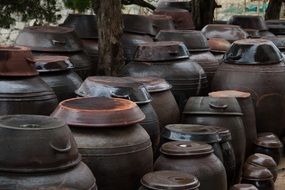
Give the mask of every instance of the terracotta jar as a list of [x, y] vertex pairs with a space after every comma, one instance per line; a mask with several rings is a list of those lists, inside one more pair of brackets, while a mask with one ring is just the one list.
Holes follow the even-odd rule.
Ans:
[[77, 95], [73, 92], [77, 89], [78, 89], [82, 82], [81, 78], [73, 71], [71, 69], [73, 68], [73, 64], [69, 61], [68, 57], [62, 56], [36, 56], [33, 60], [35, 61], [35, 65], [37, 69], [40, 74], [41, 79], [47, 83], [54, 91], [57, 96], [58, 100], [61, 101], [66, 99], [75, 97]]
[[255, 140], [257, 136], [256, 125], [255, 114], [255, 110], [251, 96], [251, 94], [247, 92], [243, 92], [234, 90], [225, 90], [223, 91], [218, 91], [209, 93], [210, 98], [211, 97], [218, 97], [216, 98], [223, 97], [232, 97], [236, 98], [241, 108], [241, 110], [243, 114], [242, 118], [243, 120], [244, 127], [246, 138], [246, 157], [252, 154], [253, 150], [253, 143]]
[[245, 153], [245, 143], [244, 138], [245, 134], [244, 129], [242, 118], [242, 113], [239, 104], [235, 98], [225, 98], [203, 97], [191, 97], [188, 101], [182, 114], [182, 123], [190, 124], [192, 123], [206, 125], [218, 126], [223, 127], [230, 130], [232, 137], [232, 143], [235, 154], [236, 162], [235, 183], [238, 183], [241, 175], [242, 166], [244, 161]]
[[209, 40], [208, 38], [208, 43], [210, 48], [210, 52], [215, 56], [219, 63], [220, 65], [222, 62], [224, 54], [228, 51], [231, 45], [232, 44], [228, 41], [220, 38], [210, 38]]
[[179, 171], [163, 170], [161, 171], [157, 171], [149, 173], [143, 176], [142, 180], [141, 178], [141, 182], [142, 186], [138, 189], [141, 190], [198, 190], [200, 184], [197, 178], [194, 176], [190, 174], [183, 172]]
[[168, 42], [158, 42], [146, 43], [139, 45], [135, 56], [134, 61], [128, 64], [120, 71], [121, 75], [125, 76], [140, 77], [158, 77], [163, 78], [171, 84], [173, 88], [171, 90], [179, 106], [180, 110], [182, 110], [187, 100], [191, 96], [196, 96], [207, 91], [208, 85], [206, 76], [201, 66], [194, 62], [189, 59], [189, 54], [187, 48], [182, 42], [170, 41]]
[[204, 35], [200, 31], [188, 30], [162, 30], [156, 35], [156, 40], [161, 41], [180, 41], [184, 42], [190, 53], [190, 59], [198, 63], [204, 70], [207, 76], [207, 78], [210, 85], [212, 80], [212, 79], [219, 65], [218, 61], [214, 56], [209, 50], [209, 48], [207, 40]]
[[45, 116], [33, 115], [8, 115], [0, 117], [1, 144], [0, 151], [0, 163], [0, 187], [4, 189], [45, 189], [58, 188], [63, 189], [96, 190], [95, 178], [87, 166], [82, 162], [74, 139], [69, 128], [64, 121], [58, 119]]
[[86, 97], [109, 97], [122, 98], [130, 100], [136, 103], [140, 108], [145, 115], [145, 119], [140, 122], [141, 126], [147, 131], [151, 139], [154, 152], [155, 154], [158, 150], [158, 146], [160, 137], [160, 131], [159, 120], [157, 115], [151, 103], [151, 97], [147, 90], [142, 83], [135, 82], [135, 81], [120, 77], [96, 76], [92, 76], [94, 77], [89, 77], [84, 81], [80, 87], [76, 92], [79, 96]]
[[73, 28], [62, 27], [48, 26], [35, 26], [31, 27], [25, 27], [19, 34], [16, 39], [15, 44], [30, 47], [34, 55], [57, 55], [68, 56], [74, 65], [74, 71], [83, 79], [90, 75], [96, 66], [95, 64], [92, 64], [87, 54], [83, 51], [83, 47], [80, 39], [75, 32]]
[[273, 177], [271, 173], [267, 168], [260, 166], [256, 166], [249, 164], [245, 164], [244, 167], [243, 172], [242, 183], [246, 183], [251, 184], [257, 187], [258, 190], [274, 190], [274, 186]]
[[210, 145], [202, 143], [194, 142], [186, 142], [174, 141], [163, 144], [161, 148], [161, 153], [162, 153], [155, 163], [154, 168], [155, 171], [162, 170], [173, 170], [186, 172], [196, 176], [200, 182], [199, 190], [207, 190], [212, 189], [227, 190], [227, 185], [226, 172], [222, 163], [213, 153], [213, 149]]
[[241, 40], [234, 42], [229, 51], [225, 54], [223, 63], [219, 68], [213, 80], [212, 87], [213, 90], [231, 90], [233, 89], [241, 91], [245, 91], [250, 93], [255, 107], [256, 115], [256, 122], [257, 132], [272, 132], [281, 136], [285, 134], [285, 130], [283, 129], [283, 125], [285, 122], [285, 88], [282, 84], [285, 80], [284, 76], [285, 72], [285, 66], [283, 62], [283, 58], [277, 47], [270, 41], [262, 39], [248, 39], [246, 40]]
[[258, 190], [254, 185], [248, 184], [236, 184], [229, 190]]
[[[0, 109], [0, 115], [15, 114], [29, 114], [48, 115], [54, 110], [58, 103], [57, 98], [55, 94], [51, 88], [39, 77], [33, 59], [32, 54], [30, 49], [25, 47], [19, 46], [0, 46], [0, 58], [1, 56], [0, 65], [0, 100], [1, 104]], [[44, 107], [46, 109], [41, 109]]]
[[57, 109], [53, 112], [52, 116], [64, 119], [71, 128], [83, 160], [90, 168], [96, 177], [97, 181], [98, 189], [107, 190], [115, 190], [119, 188], [127, 190], [132, 190], [137, 189], [140, 185], [140, 180], [144, 175], [152, 170], [153, 161], [153, 157], [149, 135], [146, 132], [138, 123], [144, 119], [144, 115], [136, 104], [128, 100], [115, 98], [95, 97], [90, 98], [78, 98], [66, 100], [60, 103]]

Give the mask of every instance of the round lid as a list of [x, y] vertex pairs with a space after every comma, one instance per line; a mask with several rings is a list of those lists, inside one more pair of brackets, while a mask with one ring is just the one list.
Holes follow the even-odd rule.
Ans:
[[191, 97], [187, 102], [183, 111], [183, 114], [190, 114], [211, 115], [226, 115], [241, 116], [243, 115], [241, 111], [241, 109], [238, 102], [237, 102], [236, 98], [232, 97], [221, 98], [213, 97]]
[[173, 41], [165, 41], [161, 42], [151, 42], [140, 44], [139, 44], [136, 52], [134, 58], [135, 61], [169, 61], [174, 60], [185, 59], [189, 58], [189, 55], [187, 47], [185, 46], [183, 42]]
[[34, 76], [38, 75], [38, 73], [35, 67], [31, 51], [29, 48], [21, 46], [0, 46], [0, 76], [16, 76], [14, 77], [23, 76]]
[[183, 189], [187, 190], [199, 188], [200, 184], [197, 178], [191, 174], [185, 173], [181, 171], [174, 171], [160, 170], [162, 171], [157, 171], [149, 173], [143, 176], [141, 180], [141, 184], [146, 187], [150, 189], [159, 190], [179, 190]]
[[108, 97], [121, 98], [128, 99], [138, 104], [148, 103], [151, 102], [151, 97], [144, 85], [133, 80], [129, 80], [128, 78], [119, 77], [99, 76], [93, 76], [85, 79], [85, 80], [81, 85], [78, 90], [75, 91], [76, 94], [80, 96], [87, 97]]
[[173, 142], [168, 142], [162, 145], [160, 149], [160, 152], [163, 154], [173, 156], [194, 156], [207, 155], [213, 153], [213, 149], [211, 145], [202, 142], [188, 141], [171, 141]]
[[152, 93], [156, 92], [160, 92], [170, 90], [172, 87], [172, 85], [168, 83], [165, 79], [156, 77], [123, 77], [130, 80], [133, 80], [144, 85], [148, 92]]
[[141, 34], [145, 34], [152, 35], [152, 36], [156, 35], [156, 31], [154, 29], [152, 20], [148, 17], [144, 15], [128, 14], [123, 14], [124, 31], [127, 32], [129, 32]]
[[283, 36], [265, 36], [261, 38], [266, 39], [272, 41], [278, 49], [283, 50], [285, 49], [285, 37]]
[[243, 28], [247, 28], [256, 29], [260, 31], [264, 30], [268, 30], [267, 26], [266, 25], [265, 21], [261, 16], [249, 15], [234, 15], [228, 20], [228, 24], [238, 25]]
[[253, 64], [258, 65], [275, 64], [280, 63], [283, 59], [281, 52], [279, 50], [271, 41], [263, 39], [247, 39], [243, 40], [239, 40], [234, 42], [231, 47], [224, 56], [223, 62], [233, 64], [244, 64], [249, 65]]
[[36, 69], [40, 72], [47, 72], [60, 71], [69, 70], [75, 67], [73, 65], [67, 56], [35, 56], [33, 59], [35, 63]]
[[211, 97], [221, 98], [230, 97], [239, 98], [243, 98], [245, 99], [250, 97], [252, 95], [248, 92], [244, 92], [235, 90], [222, 90], [224, 91], [220, 91], [210, 92], [208, 95]]
[[208, 40], [208, 44], [210, 48], [210, 51], [220, 53], [224, 53], [230, 49], [231, 45], [232, 44], [228, 41], [224, 39], [218, 38], [212, 38]]
[[276, 168], [277, 166], [277, 165], [273, 158], [267, 155], [258, 153], [256, 153], [252, 155], [247, 158], [246, 162], [251, 164], [256, 165], [262, 166], [268, 168]]
[[164, 129], [161, 134], [164, 138], [177, 141], [196, 141], [208, 143], [217, 143], [221, 141], [218, 131], [213, 127], [211, 126], [202, 125], [190, 124], [169, 124], [171, 125], [166, 125]]
[[234, 41], [248, 38], [248, 34], [242, 29], [238, 26], [234, 25], [222, 24], [208, 24], [201, 30], [207, 39], [215, 38], [219, 38], [227, 40], [230, 42], [234, 42]]
[[206, 38], [201, 31], [189, 30], [160, 30], [160, 32], [156, 35], [155, 39], [158, 41], [182, 41], [186, 46], [190, 52], [201, 51], [208, 51], [209, 49], [208, 43]]
[[267, 148], [282, 148], [283, 146], [282, 142], [281, 142], [277, 136], [272, 133], [260, 133], [259, 135], [258, 133], [257, 139], [253, 142], [258, 146], [259, 146]]
[[258, 190], [254, 185], [250, 184], [236, 184], [229, 190]]
[[272, 174], [267, 168], [260, 166], [258, 166], [246, 163], [243, 168], [243, 178], [249, 180], [255, 180], [259, 181], [264, 180], [268, 180], [273, 179], [273, 175]]
[[25, 27], [18, 35], [15, 43], [18, 45], [22, 45], [31, 48], [32, 51], [55, 52], [73, 52], [82, 51], [82, 44], [80, 39], [75, 32], [73, 28], [62, 27], [56, 26], [33, 26], [31, 27]]
[[68, 125], [86, 127], [99, 127], [122, 126], [129, 125], [137, 123], [141, 121], [145, 118], [144, 114], [136, 104], [128, 100], [116, 98], [96, 97], [89, 97], [85, 98], [75, 98], [66, 100], [61, 102], [52, 114], [55, 117], [64, 119]]

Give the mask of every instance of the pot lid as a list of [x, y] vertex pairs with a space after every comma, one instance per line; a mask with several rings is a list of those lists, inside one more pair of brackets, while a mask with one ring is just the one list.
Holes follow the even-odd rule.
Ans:
[[213, 153], [213, 149], [211, 145], [205, 143], [192, 141], [171, 141], [173, 142], [168, 142], [162, 145], [160, 149], [160, 152], [163, 154], [173, 156], [194, 156], [207, 155]]
[[69, 70], [75, 67], [73, 65], [67, 56], [35, 56], [33, 59], [35, 63], [36, 69], [41, 73], [47, 72], [62, 71]]
[[156, 77], [123, 77], [130, 80], [133, 80], [139, 83], [142, 83], [150, 94], [151, 93], [166, 91], [171, 89], [172, 87], [172, 85], [168, 83], [165, 79]]
[[169, 124], [171, 125], [166, 125], [161, 135], [163, 137], [166, 139], [178, 141], [196, 141], [203, 142], [211, 144], [212, 143], [217, 143], [221, 141], [218, 131], [214, 128], [210, 126], [203, 125], [189, 124]]
[[80, 38], [77, 36], [73, 28], [62, 27], [56, 26], [34, 26], [30, 27], [25, 27], [18, 35], [15, 43], [18, 45], [21, 45], [29, 47], [32, 51], [55, 52], [75, 52], [80, 51], [82, 50], [82, 46]]
[[157, 41], [182, 41], [186, 46], [190, 52], [201, 51], [208, 51], [209, 49], [208, 43], [206, 38], [202, 33], [201, 31], [187, 30], [161, 30], [157, 35], [155, 38]]
[[215, 38], [219, 38], [227, 40], [230, 42], [234, 42], [234, 41], [248, 38], [248, 34], [241, 28], [240, 27], [235, 25], [221, 24], [208, 24], [201, 30], [207, 39]]
[[73, 28], [80, 38], [87, 39], [98, 39], [98, 35], [97, 20], [96, 15], [77, 14], [69, 14], [65, 20], [60, 26], [68, 27]]
[[268, 30], [267, 26], [266, 25], [265, 21], [261, 16], [249, 15], [234, 15], [228, 20], [228, 24], [237, 25], [238, 25], [242, 28], [247, 28], [256, 29], [260, 31], [264, 30]]
[[61, 102], [52, 114], [55, 117], [64, 119], [68, 125], [74, 126], [87, 127], [103, 127], [120, 126], [124, 126], [134, 124], [142, 121], [145, 117], [139, 107], [134, 103], [128, 100], [117, 98], [95, 97], [85, 97], [83, 98], [75, 98], [66, 100]]
[[185, 1], [166, 0], [168, 1], [163, 0], [159, 0], [157, 4], [157, 8], [160, 9], [170, 9], [174, 8], [185, 9], [191, 12], [192, 2], [188, 0], [188, 1], [183, 0]]
[[128, 99], [138, 104], [147, 103], [151, 102], [151, 97], [147, 90], [143, 85], [142, 83], [135, 82], [134, 80], [130, 80], [127, 78], [120, 77], [98, 76], [93, 76], [85, 79], [85, 80], [81, 85], [78, 90], [75, 91], [76, 94], [80, 96], [87, 97], [108, 97], [121, 98]]
[[10, 76], [14, 77], [25, 76], [34, 76], [38, 75], [38, 73], [35, 67], [33, 59], [31, 50], [29, 48], [21, 46], [0, 46], [0, 76]]
[[271, 32], [276, 35], [285, 35], [285, 25], [281, 24], [277, 25], [273, 24], [267, 24], [268, 27], [270, 32]]
[[239, 40], [234, 42], [231, 47], [224, 56], [223, 62], [233, 64], [242, 64], [251, 65], [253, 64], [258, 65], [275, 64], [280, 63], [283, 59], [281, 52], [279, 50], [271, 41], [263, 39], [247, 39], [243, 40]]
[[281, 142], [277, 136], [272, 133], [259, 133], [255, 141], [254, 142], [255, 145], [267, 148], [282, 148], [283, 146], [282, 142]]
[[224, 53], [230, 49], [231, 45], [232, 44], [228, 41], [224, 39], [218, 38], [212, 38], [208, 40], [208, 44], [210, 48], [210, 51], [220, 53]]
[[210, 97], [223, 98], [230, 97], [245, 99], [250, 97], [252, 95], [248, 92], [244, 92], [235, 90], [222, 90], [224, 91], [219, 91], [211, 92], [208, 94]]
[[261, 166], [257, 166], [249, 164], [246, 163], [243, 168], [243, 178], [249, 180], [257, 180], [255, 181], [268, 180], [273, 179], [272, 173], [266, 168]]
[[188, 114], [211, 115], [224, 115], [241, 116], [243, 115], [241, 111], [241, 109], [238, 102], [237, 102], [236, 98], [230, 97], [224, 98], [208, 97], [204, 96], [206, 97], [190, 97], [187, 102], [183, 111], [183, 114], [188, 115]]
[[152, 20], [148, 17], [144, 15], [127, 14], [123, 14], [124, 31], [127, 32], [129, 32], [141, 34], [146, 34], [154, 36], [156, 33], [155, 29], [154, 29]]
[[178, 190], [185, 189], [183, 190], [197, 189], [200, 185], [200, 184], [197, 178], [191, 174], [185, 173], [181, 171], [171, 171], [163, 170], [159, 171], [156, 171], [145, 174], [141, 180], [141, 184], [149, 189], [158, 190]]
[[258, 190], [254, 185], [250, 184], [236, 184], [229, 190]]
[[278, 49], [283, 50], [285, 49], [285, 37], [283, 36], [265, 36], [261, 38], [266, 39], [272, 41]]
[[252, 155], [247, 158], [246, 162], [250, 164], [261, 166], [268, 168], [276, 168], [277, 166], [277, 165], [273, 158], [267, 155], [258, 153], [256, 153]]
[[150, 36], [146, 35], [140, 35], [132, 33], [128, 33], [127, 32], [123, 33], [123, 34], [120, 40], [120, 41], [123, 47], [130, 47], [135, 46], [134, 49], [135, 49], [138, 44], [146, 43], [149, 42], [153, 42], [153, 40]]
[[169, 61], [174, 60], [185, 59], [189, 58], [189, 55], [187, 47], [182, 43], [184, 42], [172, 41], [164, 41], [162, 42], [152, 42], [141, 44], [139, 44], [136, 52], [134, 58], [135, 61], [151, 61], [149, 62], [158, 61]]

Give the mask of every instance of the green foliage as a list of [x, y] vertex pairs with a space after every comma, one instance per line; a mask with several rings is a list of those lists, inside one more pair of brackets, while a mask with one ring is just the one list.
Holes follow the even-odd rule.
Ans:
[[91, 8], [92, 2], [92, 0], [63, 0], [66, 7], [70, 9], [78, 11], [80, 13], [82, 13]]

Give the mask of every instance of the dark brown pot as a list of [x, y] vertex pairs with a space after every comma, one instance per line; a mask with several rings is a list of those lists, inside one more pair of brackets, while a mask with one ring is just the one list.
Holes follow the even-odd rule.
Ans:
[[169, 82], [173, 87], [171, 90], [179, 106], [180, 110], [182, 110], [187, 100], [191, 96], [196, 96], [202, 94], [206, 92], [208, 88], [206, 76], [201, 66], [196, 63], [189, 60], [188, 50], [182, 42], [177, 42], [171, 41], [169, 42], [158, 42], [146, 43], [139, 45], [133, 62], [130, 63], [123, 68], [120, 73], [124, 76], [141, 77], [156, 77], [163, 78]]
[[160, 9], [174, 9], [172, 8], [184, 9], [188, 10], [190, 13], [191, 11], [192, 4], [191, 1], [183, 1], [167, 0], [168, 1], [163, 0], [159, 0], [157, 4], [157, 8]]
[[141, 34], [145, 34], [153, 36], [155, 36], [157, 32], [154, 30], [152, 19], [144, 15], [127, 14], [123, 14], [124, 32], [127, 32]]
[[282, 52], [284, 52], [285, 50], [285, 37], [283, 36], [265, 36], [267, 37], [263, 37], [261, 38], [266, 39], [272, 41], [277, 48]]
[[232, 97], [236, 98], [241, 108], [241, 110], [243, 114], [242, 118], [243, 120], [244, 127], [246, 138], [246, 157], [247, 157], [252, 154], [253, 150], [253, 143], [255, 140], [257, 136], [256, 125], [255, 115], [255, 111], [251, 96], [251, 94], [247, 92], [244, 92], [232, 90], [227, 90], [223, 91], [218, 91], [209, 93], [209, 96], [218, 98], [221, 97]]
[[143, 128], [138, 123], [144, 119], [144, 115], [134, 102], [122, 99], [113, 99], [102, 97], [94, 97], [92, 98], [80, 98], [72, 99], [61, 102], [57, 109], [53, 112], [53, 116], [65, 119], [68, 125], [70, 126], [78, 146], [79, 151], [82, 155], [83, 160], [90, 168], [96, 177], [97, 181], [98, 189], [107, 190], [114, 190], [118, 189], [131, 190], [138, 189], [140, 185], [140, 180], [144, 175], [152, 170], [153, 158], [151, 146], [151, 142], [149, 136]]
[[218, 126], [223, 127], [230, 130], [232, 137], [232, 143], [235, 154], [236, 162], [235, 183], [238, 183], [241, 175], [242, 166], [244, 161], [245, 153], [245, 144], [244, 137], [245, 135], [240, 106], [235, 98], [224, 98], [202, 97], [191, 97], [188, 101], [183, 112], [182, 117], [182, 123], [187, 123], [191, 124], [192, 123], [206, 125]]
[[156, 35], [160, 30], [171, 30], [175, 29], [175, 26], [173, 20], [171, 16], [163, 15], [147, 15], [147, 17], [148, 17], [152, 20], [154, 29], [156, 31]]
[[254, 185], [248, 184], [236, 184], [229, 190], [258, 190]]
[[176, 170], [186, 172], [196, 176], [200, 182], [199, 190], [207, 190], [212, 189], [227, 190], [227, 185], [226, 172], [222, 163], [213, 153], [211, 145], [201, 143], [193, 142], [183, 142], [176, 141], [172, 142], [169, 142], [162, 145], [161, 150], [162, 155], [156, 161], [154, 166], [154, 170]]
[[157, 171], [146, 174], [141, 180], [141, 182], [142, 186], [138, 189], [141, 190], [198, 190], [200, 184], [197, 178], [194, 176], [190, 174], [179, 171], [161, 170], [163, 171]]
[[266, 23], [267, 26], [269, 31], [276, 35], [285, 35], [285, 23], [281, 20], [267, 20]]
[[210, 51], [215, 57], [218, 61], [220, 65], [222, 63], [223, 57], [226, 52], [230, 48], [231, 44], [229, 41], [219, 38], [210, 38], [212, 39], [208, 39], [208, 44], [210, 48]]
[[231, 48], [224, 57], [224, 63], [219, 68], [213, 80], [212, 85], [212, 90], [232, 90], [232, 89], [249, 92], [252, 96], [252, 99], [255, 107], [256, 115], [256, 122], [257, 132], [273, 132], [281, 136], [285, 134], [283, 127], [285, 123], [285, 88], [281, 84], [285, 83], [284, 72], [285, 74], [285, 64], [282, 62], [283, 58], [277, 47], [270, 41], [262, 39], [249, 39], [247, 40], [242, 40], [234, 42]]
[[234, 15], [229, 19], [228, 24], [237, 25], [238, 25], [242, 28], [246, 28], [259, 30], [260, 31], [265, 31], [269, 29], [267, 27], [265, 21], [261, 16], [243, 15]]

